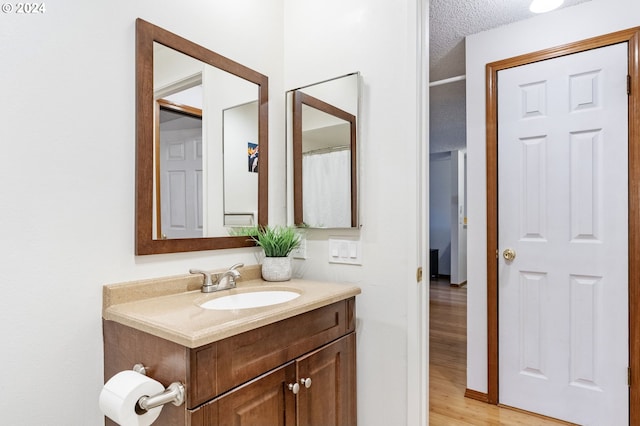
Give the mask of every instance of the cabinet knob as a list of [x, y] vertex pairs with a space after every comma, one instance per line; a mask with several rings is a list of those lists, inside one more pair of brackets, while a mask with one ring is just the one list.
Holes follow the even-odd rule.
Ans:
[[312, 384], [312, 382], [311, 378], [303, 378], [301, 379], [300, 380], [301, 384], [305, 386], [305, 388], [310, 388]]
[[298, 394], [298, 393], [300, 389], [300, 385], [297, 383], [293, 383], [288, 385], [289, 391], [290, 389], [293, 393], [294, 394]]

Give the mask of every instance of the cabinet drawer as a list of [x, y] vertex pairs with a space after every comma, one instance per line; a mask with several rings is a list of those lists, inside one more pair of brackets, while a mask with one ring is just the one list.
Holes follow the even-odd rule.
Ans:
[[191, 388], [188, 394], [188, 408], [193, 408], [229, 390], [285, 363], [338, 338], [353, 330], [354, 326], [354, 297], [330, 305], [213, 343], [190, 351], [190, 378]]

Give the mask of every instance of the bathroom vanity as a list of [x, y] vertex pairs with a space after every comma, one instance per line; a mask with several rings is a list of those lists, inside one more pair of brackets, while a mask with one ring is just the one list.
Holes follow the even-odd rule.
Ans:
[[[120, 372], [142, 363], [149, 377], [166, 386], [178, 382], [185, 387], [185, 401], [178, 406], [166, 404], [154, 425], [342, 425], [356, 425], [355, 297], [361, 290], [355, 286], [295, 279], [281, 283], [266, 283], [260, 279], [260, 267], [243, 268], [237, 288], [207, 294], [201, 292], [202, 277], [190, 275], [104, 286], [103, 300], [104, 370], [105, 382]], [[268, 225], [268, 76], [147, 21], [136, 19], [136, 255], [250, 247], [256, 244], [244, 235], [229, 235], [229, 225]], [[204, 196], [197, 185], [175, 193], [210, 200], [197, 211], [181, 198], [172, 199], [172, 180], [163, 178], [174, 166], [157, 158], [170, 158], [169, 149], [182, 153], [204, 153], [186, 165], [180, 153], [176, 167], [190, 177], [206, 165], [225, 172], [225, 179], [217, 179], [217, 173], [209, 173]], [[252, 299], [256, 293], [290, 292], [300, 296], [282, 303], [222, 310], [216, 302], [228, 295], [250, 295], [244, 299]], [[357, 227], [355, 115], [349, 120], [348, 154], [351, 158], [349, 180], [350, 219], [343, 227]], [[179, 217], [206, 217], [204, 230], [187, 221], [175, 229], [169, 213], [175, 208]], [[181, 96], [195, 87], [207, 96], [204, 109], [194, 96]], [[259, 154], [259, 163], [247, 173], [247, 149]], [[332, 100], [309, 88], [322, 103]], [[180, 120], [183, 125], [177, 135], [174, 125]], [[248, 195], [239, 201], [238, 192]]]
[[[339, 425], [350, 426], [356, 424], [356, 376], [355, 297], [361, 290], [356, 286], [294, 279], [283, 283], [268, 283], [243, 272], [243, 278], [235, 289], [209, 294], [199, 292], [201, 280], [193, 275], [105, 286], [103, 313], [104, 353], [104, 373], [105, 381], [120, 371], [130, 369], [137, 363], [142, 363], [148, 370], [148, 375], [166, 386], [177, 381], [184, 383], [186, 390], [185, 404], [178, 406], [167, 404], [155, 424], [204, 426], [217, 425]], [[211, 310], [200, 307], [203, 303], [229, 294], [270, 290], [298, 292], [300, 296], [291, 301], [263, 307], [231, 310]], [[106, 418], [106, 425], [115, 424]]]

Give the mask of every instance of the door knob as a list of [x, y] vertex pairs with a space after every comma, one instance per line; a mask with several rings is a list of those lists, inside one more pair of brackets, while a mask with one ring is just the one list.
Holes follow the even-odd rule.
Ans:
[[516, 256], [516, 252], [512, 249], [508, 248], [503, 251], [503, 256], [505, 260], [510, 261], [514, 260]]
[[300, 386], [298, 383], [288, 384], [289, 391], [290, 389], [293, 393], [294, 394], [298, 394], [299, 390], [300, 390]]
[[311, 378], [304, 378], [300, 380], [301, 384], [305, 386], [305, 388], [310, 388], [312, 383], [312, 382]]

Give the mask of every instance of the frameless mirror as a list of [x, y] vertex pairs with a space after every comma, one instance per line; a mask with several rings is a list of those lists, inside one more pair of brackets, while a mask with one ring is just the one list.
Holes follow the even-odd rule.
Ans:
[[296, 226], [314, 228], [347, 228], [358, 227], [357, 168], [357, 130], [359, 74], [355, 73], [287, 92], [287, 102], [291, 125], [290, 133], [292, 152], [293, 192], [293, 217]]
[[242, 236], [231, 236], [233, 226], [249, 226], [267, 223], [267, 151], [267, 132], [268, 82], [267, 77], [242, 65], [138, 18], [137, 23], [136, 80], [137, 85], [136, 232], [136, 254], [165, 253], [253, 246], [253, 242]]

